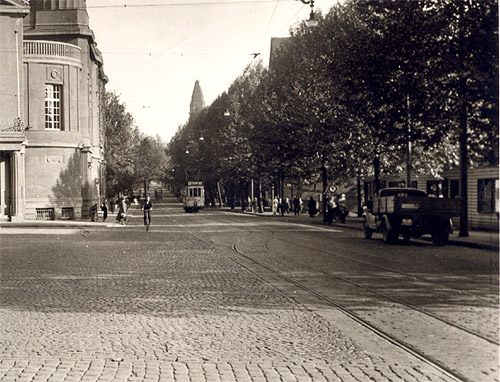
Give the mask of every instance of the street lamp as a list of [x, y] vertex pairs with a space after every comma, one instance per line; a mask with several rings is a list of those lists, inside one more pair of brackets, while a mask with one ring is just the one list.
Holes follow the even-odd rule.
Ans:
[[314, 0], [299, 0], [304, 4], [309, 4], [311, 8], [310, 16], [306, 23], [308, 27], [314, 27], [318, 25], [318, 21], [315, 19], [314, 8]]

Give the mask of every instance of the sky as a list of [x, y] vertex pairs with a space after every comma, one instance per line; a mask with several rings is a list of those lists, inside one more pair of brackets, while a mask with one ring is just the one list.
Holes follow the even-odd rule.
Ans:
[[[87, 0], [90, 27], [94, 33], [98, 49], [103, 53], [104, 71], [108, 78], [107, 90], [116, 92], [142, 132], [152, 136], [160, 136], [163, 141], [168, 142], [180, 126], [188, 120], [190, 103], [195, 81], [199, 80], [207, 107], [223, 93], [253, 60], [262, 59], [264, 65], [268, 66], [271, 37], [288, 37], [290, 27], [309, 17], [310, 7], [297, 0]], [[321, 9], [325, 14], [337, 0], [314, 0], [315, 9]], [[261, 54], [254, 59], [254, 53]]]

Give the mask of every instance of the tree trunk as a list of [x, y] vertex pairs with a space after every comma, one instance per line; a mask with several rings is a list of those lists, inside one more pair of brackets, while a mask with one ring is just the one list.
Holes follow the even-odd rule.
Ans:
[[373, 158], [373, 163], [375, 179], [375, 192], [378, 192], [382, 187], [381, 188], [380, 173], [380, 162], [379, 153], [375, 153], [374, 160]]
[[263, 210], [262, 192], [262, 185], [260, 181], [258, 183], [258, 211], [259, 213], [263, 213], [264, 209]]
[[221, 181], [217, 180], [217, 189], [218, 195], [219, 207], [223, 208], [222, 207], [222, 199], [220, 186], [220, 182]]
[[412, 151], [411, 131], [410, 108], [410, 97], [408, 93], [406, 102], [407, 106], [407, 121], [406, 119], [407, 127], [407, 141], [406, 164], [406, 177], [407, 175], [406, 183], [406, 187], [411, 187], [411, 183]]
[[468, 206], [467, 183], [468, 163], [467, 140], [467, 107], [465, 101], [464, 101], [461, 107], [459, 126], [460, 126], [460, 135], [459, 139], [460, 153], [460, 165], [459, 184], [460, 206], [461, 206], [460, 210], [459, 237], [465, 237], [469, 236], [468, 229]]
[[363, 211], [362, 208], [361, 186], [361, 177], [359, 169], [357, 172], [357, 211], [358, 217], [362, 216]]
[[323, 192], [322, 199], [323, 197], [322, 204], [322, 212], [324, 216], [326, 213], [326, 204], [327, 184], [328, 179], [327, 174], [327, 169], [325, 163], [323, 159], [321, 168], [322, 174], [322, 180]]
[[459, 187], [460, 202], [461, 208], [460, 210], [459, 237], [465, 237], [469, 236], [468, 229], [468, 209], [467, 178], [468, 157], [467, 148], [467, 127], [468, 121], [467, 98], [467, 80], [466, 75], [467, 71], [464, 64], [466, 61], [466, 53], [467, 49], [466, 44], [464, 20], [466, 10], [464, 4], [459, 3], [460, 9], [459, 32], [459, 61], [461, 64], [461, 77], [459, 81], [459, 94], [460, 99], [459, 108], [459, 140], [460, 162]]

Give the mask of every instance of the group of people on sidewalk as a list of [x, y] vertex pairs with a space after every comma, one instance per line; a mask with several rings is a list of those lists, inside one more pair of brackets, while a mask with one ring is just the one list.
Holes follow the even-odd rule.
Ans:
[[289, 214], [293, 210], [294, 215], [302, 214], [303, 210], [303, 202], [300, 197], [296, 196], [290, 204], [290, 198], [284, 198], [284, 199], [276, 197], [273, 199], [273, 203], [272, 208], [273, 214], [280, 213], [283, 217], [285, 213]]
[[323, 217], [323, 223], [331, 224], [338, 219], [341, 223], [345, 223], [348, 212], [347, 210], [346, 199], [345, 194], [341, 194], [340, 196], [335, 195], [331, 197], [326, 197], [325, 204], [325, 213]]
[[[102, 221], [105, 222], [108, 216], [108, 204], [110, 207], [111, 213], [114, 213], [115, 207], [115, 203], [117, 211], [116, 218], [117, 223], [122, 225], [126, 224], [127, 220], [127, 213], [131, 203], [129, 199], [120, 195], [116, 200], [113, 198], [108, 201], [107, 199], [104, 199], [100, 206], [102, 213]], [[151, 198], [148, 194], [146, 198], [142, 204], [141, 208], [144, 212], [144, 224], [148, 226], [151, 224], [151, 215], [152, 205]], [[98, 209], [97, 204], [93, 204], [89, 210], [89, 214], [91, 222], [96, 222], [98, 219]]]
[[[335, 195], [331, 197], [325, 196], [325, 212], [323, 215], [323, 222], [329, 224], [337, 220], [338, 220], [344, 224], [348, 213], [346, 202], [346, 197], [344, 193], [339, 196]], [[308, 205], [308, 211], [311, 218], [315, 216], [318, 212], [317, 203], [311, 195]]]
[[[323, 222], [330, 224], [335, 221], [338, 220], [345, 224], [346, 215], [348, 214], [345, 194], [341, 194], [339, 195], [335, 195], [331, 197], [326, 196], [325, 203], [325, 213], [323, 216]], [[291, 204], [289, 198], [284, 198], [284, 199], [276, 197], [273, 200], [273, 207], [272, 205], [273, 214], [280, 214], [283, 216], [290, 213], [293, 208], [294, 215], [298, 215], [304, 212], [304, 204], [302, 200], [299, 196], [295, 196]], [[317, 201], [311, 196], [307, 204], [307, 210], [311, 218], [317, 215], [319, 211]]]

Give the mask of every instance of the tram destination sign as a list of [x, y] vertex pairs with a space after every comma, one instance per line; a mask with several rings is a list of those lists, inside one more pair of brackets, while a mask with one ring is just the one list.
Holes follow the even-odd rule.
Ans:
[[202, 186], [203, 184], [203, 182], [199, 181], [188, 181], [188, 186]]

